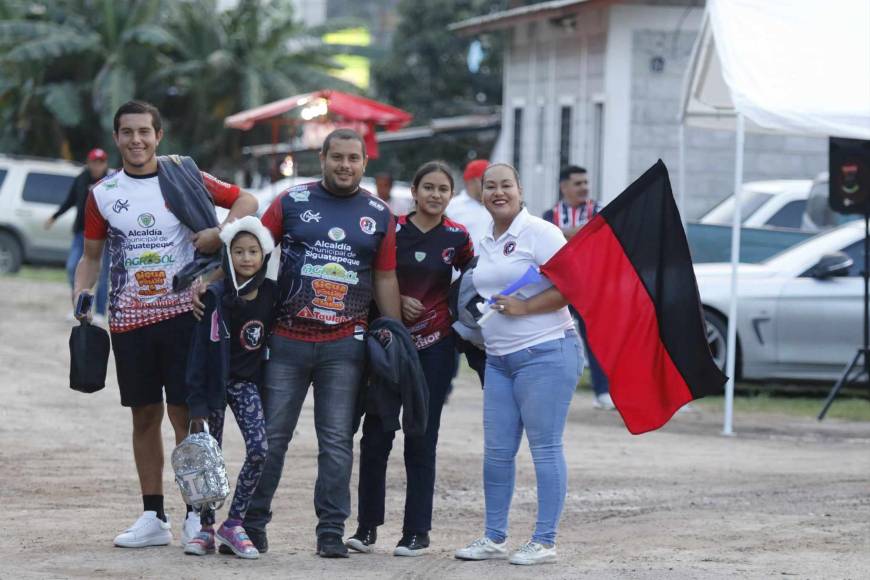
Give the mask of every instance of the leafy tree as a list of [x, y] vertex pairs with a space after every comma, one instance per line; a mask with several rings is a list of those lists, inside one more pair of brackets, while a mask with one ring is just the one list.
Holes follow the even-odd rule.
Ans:
[[[469, 113], [501, 104], [501, 38], [494, 34], [477, 39], [460, 37], [446, 29], [450, 23], [504, 8], [506, 1], [476, 0], [402, 0], [399, 5], [400, 21], [389, 56], [374, 67], [373, 74], [378, 95], [384, 100], [413, 113], [418, 122], [437, 117]], [[484, 54], [477, 73], [469, 70], [468, 61], [469, 48], [478, 39]]]

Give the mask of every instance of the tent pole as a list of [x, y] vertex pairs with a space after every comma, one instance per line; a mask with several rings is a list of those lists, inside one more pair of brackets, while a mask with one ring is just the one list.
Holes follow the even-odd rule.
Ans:
[[678, 196], [677, 200], [680, 217], [684, 230], [686, 226], [685, 209], [685, 194], [686, 186], [685, 182], [686, 170], [685, 166], [686, 162], [685, 139], [685, 123], [681, 121], [678, 128], [678, 162], [679, 166], [678, 173]]
[[726, 374], [729, 378], [726, 384], [723, 435], [729, 436], [734, 435], [733, 428], [733, 411], [736, 359], [736, 351], [738, 304], [738, 269], [740, 249], [742, 188], [744, 159], [745, 121], [744, 116], [738, 112], [736, 119], [736, 148], [734, 182], [734, 210], [732, 224], [731, 265], [731, 285], [727, 337], [727, 345]]

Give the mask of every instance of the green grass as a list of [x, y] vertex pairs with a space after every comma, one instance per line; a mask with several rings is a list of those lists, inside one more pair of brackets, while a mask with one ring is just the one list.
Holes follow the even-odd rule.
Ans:
[[29, 280], [49, 282], [66, 282], [67, 278], [65, 269], [61, 267], [33, 266], [22, 266], [19, 272], [12, 274], [1, 274], [5, 277], [17, 277]]
[[[744, 395], [736, 395], [734, 401], [734, 412], [737, 414], [754, 413], [775, 414], [806, 418], [815, 418], [821, 410], [824, 403], [825, 397], [794, 396], [763, 393], [754, 396]], [[863, 398], [841, 396], [836, 399], [826, 415], [827, 418], [854, 421], [870, 421], [870, 400]], [[713, 412], [722, 412], [724, 405], [724, 396], [704, 398], [692, 403], [705, 410]]]

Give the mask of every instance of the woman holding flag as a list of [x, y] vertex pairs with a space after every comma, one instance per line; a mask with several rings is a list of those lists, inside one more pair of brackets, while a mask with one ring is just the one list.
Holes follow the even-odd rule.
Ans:
[[568, 411], [583, 364], [581, 348], [565, 299], [559, 291], [537, 273], [537, 269], [551, 258], [567, 242], [558, 227], [530, 214], [523, 206], [522, 190], [516, 170], [506, 163], [488, 166], [483, 176], [483, 202], [493, 219], [492, 229], [481, 241], [474, 280], [478, 293], [487, 300], [492, 313], [485, 313], [481, 320], [487, 355], [484, 395], [484, 485], [486, 509], [485, 535], [455, 553], [457, 559], [481, 560], [507, 557], [508, 514], [514, 488], [516, 455], [525, 428], [536, 472], [538, 501], [538, 514], [536, 528], [530, 540], [510, 557], [510, 563], [525, 565], [553, 562], [556, 558], [555, 537], [567, 490], [567, 474], [562, 441]]

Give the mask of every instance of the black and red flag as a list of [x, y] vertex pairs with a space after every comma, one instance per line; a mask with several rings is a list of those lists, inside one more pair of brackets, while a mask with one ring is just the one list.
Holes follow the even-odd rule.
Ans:
[[693, 399], [722, 392], [726, 378], [712, 359], [705, 332], [699, 296], [689, 249], [664, 163], [660, 160], [609, 204], [540, 269], [578, 311], [585, 323], [590, 347], [609, 380], [611, 396], [629, 431], [638, 434], [659, 428], [681, 407]]

